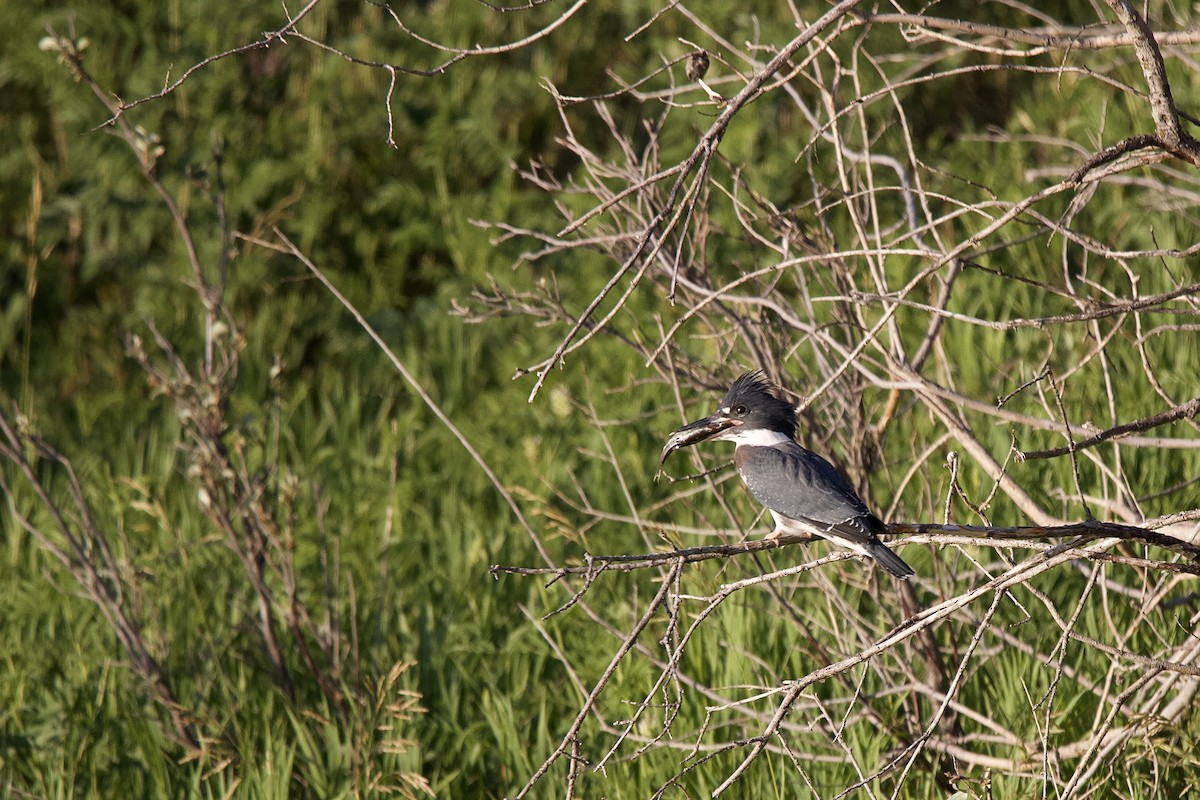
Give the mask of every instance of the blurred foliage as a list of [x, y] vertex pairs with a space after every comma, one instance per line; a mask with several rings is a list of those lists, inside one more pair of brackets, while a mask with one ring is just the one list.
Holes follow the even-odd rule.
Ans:
[[[114, 665], [115, 642], [94, 608], [68, 588], [72, 578], [5, 520], [3, 710], [0, 720], [0, 782], [6, 794], [47, 796], [343, 795], [354, 785], [345, 769], [355, 757], [334, 727], [324, 739], [306, 715], [323, 713], [311, 695], [292, 710], [266, 680], [235, 558], [208, 530], [176, 447], [180, 426], [124, 352], [123, 335], [154, 323], [190, 363], [201, 356], [201, 315], [173, 223], [122, 143], [105, 132], [103, 108], [38, 46], [46, 26], [90, 40], [86, 63], [102, 85], [126, 100], [152, 93], [192, 63], [280, 25], [277, 7], [213, 3], [200, 15], [183, 3], [83, 3], [59, 10], [8, 8], [11, 34], [0, 47], [0, 79], [7, 100], [0, 131], [11, 144], [0, 156], [0, 224], [4, 224], [0, 388], [76, 465], [108, 514], [98, 521], [131, 543], [125, 555], [146, 582], [145, 619], [183, 702], [207, 714], [206, 730], [224, 731], [203, 760], [179, 762], [132, 674]], [[277, 224], [365, 311], [445, 408], [514, 484], [560, 479], [581, 432], [556, 413], [526, 405], [512, 370], [550, 342], [552, 333], [507, 322], [467, 329], [446, 315], [451, 303], [516, 258], [516, 246], [495, 246], [475, 218], [541, 225], [555, 217], [549, 197], [517, 184], [510, 164], [547, 152], [558, 123], [541, 78], [590, 92], [603, 81], [603, 63], [629, 57], [610, 41], [634, 19], [631, 9], [597, 12], [559, 37], [564, 59], [535, 47], [490, 60], [469, 60], [434, 78], [399, 77], [391, 105], [395, 149], [388, 147], [387, 75], [354, 67], [299, 41], [211, 64], [168, 98], [130, 111], [131, 121], [162, 138], [159, 174], [180, 199], [207, 263], [215, 260], [220, 239], [214, 195], [223, 186], [230, 227], [266, 239]], [[531, 725], [543, 749], [557, 719], [572, 713], [558, 664], [512, 609], [544, 602], [536, 585], [496, 585], [486, 573], [489, 563], [528, 561], [533, 551], [490, 486], [449, 435], [408, 392], [363, 334], [291, 260], [241, 245], [225, 299], [247, 342], [229, 418], [266, 458], [274, 425], [280, 431], [278, 469], [300, 478], [296, 558], [310, 600], [318, 599], [330, 559], [340, 577], [334, 611], [356, 630], [363, 674], [381, 676], [400, 658], [416, 664], [400, 681], [422, 693], [426, 713], [404, 731], [420, 747], [402, 761], [448, 796], [501, 796], [529, 769]], [[431, 68], [442, 59], [396, 31], [381, 9], [359, 3], [319, 4], [304, 30], [363, 56]], [[479, 3], [434, 3], [407, 21], [460, 45], [528, 35], [542, 12], [499, 19]], [[627, 357], [591, 371], [595, 381], [621, 382]], [[268, 376], [277, 356], [284, 368], [274, 397]], [[321, 529], [311, 508], [328, 503]]]
[[[37, 44], [47, 25], [90, 40], [87, 63], [103, 86], [127, 101], [154, 93], [199, 60], [280, 26], [277, 4], [79, 1], [70, 5], [6, 4], [7, 35], [0, 44], [0, 139], [0, 398], [75, 461], [126, 561], [150, 591], [137, 602], [183, 702], [203, 710], [215, 740], [205, 759], [180, 760], [97, 610], [71, 587], [71, 577], [6, 516], [0, 528], [0, 791], [7, 796], [345, 796], [361, 788], [351, 774], [357, 740], [333, 723], [313, 686], [293, 704], [273, 689], [250, 629], [254, 608], [235, 561], [203, 517], [179, 450], [180, 422], [125, 353], [124, 336], [155, 324], [191, 364], [202, 354], [202, 316], [176, 230], [122, 142], [107, 133], [103, 107]], [[669, 14], [629, 44], [622, 39], [659, 8], [640, 2], [592, 5], [540, 44], [496, 57], [463, 60], [433, 78], [399, 74], [388, 108], [388, 73], [361, 68], [299, 39], [211, 63], [167, 98], [133, 108], [128, 118], [163, 141], [158, 173], [179, 197], [207, 262], [216, 261], [221, 241], [215, 195], [222, 193], [231, 228], [269, 241], [278, 225], [370, 319], [511, 488], [588, 486], [607, 507], [625, 507], [625, 495], [604, 465], [580, 454], [604, 449], [602, 436], [580, 422], [573, 399], [603, 397], [623, 425], [608, 430], [637, 504], [657, 498], [646, 441], [657, 441], [669, 397], [640, 383], [645, 367], [626, 347], [604, 338], [554, 379], [547, 399], [530, 406], [513, 372], [552, 351], [562, 329], [509, 318], [469, 327], [448, 315], [452, 303], [498, 274], [511, 292], [550, 278], [575, 309], [603, 282], [576, 255], [512, 270], [524, 244], [496, 239], [476, 219], [554, 231], [559, 200], [519, 180], [512, 166], [537, 158], [562, 181], [578, 166], [555, 142], [562, 125], [543, 81], [580, 96], [612, 90], [611, 74], [632, 81], [687, 51], [677, 38], [697, 35], [683, 17]], [[488, 481], [349, 318], [294, 260], [240, 242], [226, 299], [246, 344], [228, 417], [253, 445], [256, 459], [295, 479], [297, 562], [303, 592], [353, 632], [361, 674], [383, 687], [395, 664], [413, 662], [388, 687], [421, 692], [423, 712], [402, 725], [414, 748], [379, 756], [394, 772], [418, 771], [445, 797], [501, 797], [526, 781], [578, 710], [577, 688], [534, 622], [562, 601], [535, 581], [491, 580], [488, 564], [534, 562], [535, 549]], [[969, 91], [942, 81], [916, 95], [918, 143], [978, 172], [980, 185], [1005, 187], [1037, 143], [987, 143], [979, 135], [990, 127], [1052, 136], [1061, 128], [1137, 130], [1142, 109], [1102, 107], [1070, 79], [1058, 86], [999, 70], [971, 74]], [[736, 120], [721, 147], [734, 163], [748, 160], [776, 203], [804, 207], [837, 169], [788, 149], [807, 126], [779, 93]], [[687, 654], [719, 686], [764, 681], [766, 653], [778, 675], [799, 674], [817, 665], [773, 614], [740, 602], [720, 610], [710, 639]], [[362, 57], [431, 70], [446, 59], [398, 31], [379, 6], [345, 0], [318, 4], [302, 30]], [[556, 3], [499, 16], [482, 3], [441, 0], [396, 9], [416, 31], [461, 48], [527, 37], [561, 10]], [[578, 532], [585, 515], [554, 498], [536, 507], [558, 553], [635, 551], [646, 546], [629, 527], [609, 522]], [[1021, 333], [1003, 342], [967, 326], [956, 343], [967, 353], [958, 380], [975, 386], [1043, 357], [1044, 339]], [[657, 785], [680, 768], [681, 753], [653, 751], [584, 778], [585, 797]], [[1085, 210], [1095, 227], [1127, 228], [1166, 247], [1191, 243], [1194, 219], [1145, 231], [1119, 189], [1105, 186]], [[795, 24], [786, 8], [734, 9], [715, 0], [694, 4], [698, 17], [726, 19], [730, 40], [773, 41]], [[604, 664], [617, 644], [587, 627], [543, 625], [546, 637], [581, 661]], [[998, 652], [1001, 704], [1026, 723], [1023, 691], [1037, 691], [1020, 658]], [[663, 161], [679, 157], [711, 121], [707, 111], [675, 110], [682, 121], [662, 133]], [[595, 605], [633, 616], [640, 585], [626, 575], [592, 590]], [[747, 776], [744, 796], [795, 796], [782, 759]], [[623, 667], [611, 697], [637, 697], [653, 679], [651, 664]], [[753, 241], [708, 254], [732, 274], [756, 267]], [[612, 103], [614, 119], [634, 139], [643, 134], [643, 108], [624, 98]], [[964, 313], [993, 314], [996, 292], [988, 275], [965, 275], [979, 285]], [[1146, 480], [1167, 483], [1185, 456], [1146, 453]], [[878, 730], [852, 729], [847, 744], [870, 761], [882, 746]], [[1041, 241], [1026, 245], [1028, 275], [1054, 268]], [[1178, 350], [1174, 390], [1185, 391], [1195, 343]], [[1034, 315], [1037, 296], [1006, 285], [1010, 307]], [[854, 779], [845, 764], [822, 773], [823, 789]], [[716, 565], [696, 569], [697, 581], [717, 587], [726, 577]], [[578, 129], [587, 146], [610, 149], [607, 131]], [[688, 776], [679, 797], [712, 789], [700, 772]], [[1146, 275], [1143, 295], [1168, 288], [1170, 277]], [[1152, 399], [1129, 399], [1130, 416], [1157, 411]], [[1010, 434], [997, 428], [989, 445], [1003, 453]], [[26, 509], [33, 497], [16, 491], [6, 502]], [[732, 754], [713, 759], [717, 772], [737, 764]], [[63, 489], [49, 465], [44, 479]]]

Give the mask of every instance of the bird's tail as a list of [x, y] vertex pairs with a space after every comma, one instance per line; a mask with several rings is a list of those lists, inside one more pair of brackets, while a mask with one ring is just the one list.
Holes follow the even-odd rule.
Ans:
[[871, 557], [884, 569], [892, 575], [902, 580], [906, 580], [916, 574], [914, 570], [905, 562], [885, 545], [881, 542], [875, 541], [868, 545]]

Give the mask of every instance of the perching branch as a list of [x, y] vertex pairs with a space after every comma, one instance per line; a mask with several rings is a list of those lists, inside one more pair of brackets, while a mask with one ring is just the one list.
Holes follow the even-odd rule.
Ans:
[[[913, 523], [894, 523], [888, 526], [889, 533], [897, 535], [918, 535], [922, 541], [937, 545], [943, 533], [946, 541], [958, 544], [968, 540], [975, 544], [998, 548], [1009, 547], [1018, 542], [1029, 543], [1047, 539], [1100, 537], [1143, 542], [1181, 553], [1200, 565], [1200, 546], [1196, 544], [1153, 530], [1092, 520], [1068, 525], [995, 528], [991, 527]], [[530, 576], [548, 576], [556, 579], [569, 575], [584, 575], [592, 582], [603, 572], [627, 572], [675, 563], [690, 564], [717, 558], [725, 558], [779, 549], [801, 542], [812, 541], [815, 537], [788, 536], [775, 539], [758, 539], [736, 544], [684, 548], [660, 553], [625, 555], [584, 555], [585, 565], [557, 567], [524, 567], [493, 564], [489, 570], [494, 579], [503, 574]], [[1183, 564], [1184, 570], [1200, 575], [1200, 566], [1192, 567]]]

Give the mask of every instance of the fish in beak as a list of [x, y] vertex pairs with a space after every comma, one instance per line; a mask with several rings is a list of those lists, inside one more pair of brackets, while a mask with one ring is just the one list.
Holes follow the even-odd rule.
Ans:
[[661, 453], [658, 472], [661, 473], [662, 467], [668, 457], [672, 452], [710, 439], [728, 429], [741, 424], [740, 421], [718, 414], [714, 414], [684, 426], [672, 432]]

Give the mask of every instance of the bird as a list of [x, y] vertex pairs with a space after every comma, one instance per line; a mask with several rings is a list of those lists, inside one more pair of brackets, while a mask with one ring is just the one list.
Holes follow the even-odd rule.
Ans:
[[916, 572], [878, 538], [887, 528], [858, 495], [845, 476], [826, 459], [796, 442], [798, 427], [794, 405], [776, 396], [776, 388], [759, 369], [739, 376], [721, 400], [715, 413], [672, 431], [659, 459], [659, 470], [673, 451], [707, 441], [731, 441], [736, 444], [734, 462], [742, 479], [756, 500], [770, 511], [776, 528], [765, 538], [774, 540], [785, 534], [812, 533], [839, 546], [867, 556], [896, 578], [907, 580]]

